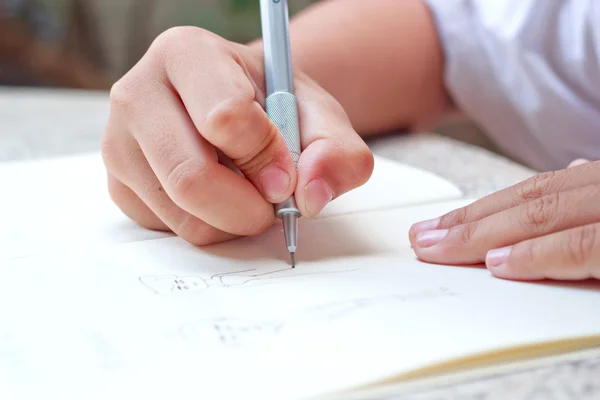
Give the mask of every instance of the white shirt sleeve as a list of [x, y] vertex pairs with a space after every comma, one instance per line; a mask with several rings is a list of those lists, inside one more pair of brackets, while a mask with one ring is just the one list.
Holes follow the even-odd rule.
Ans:
[[447, 88], [455, 103], [488, 133], [499, 146], [510, 155], [539, 170], [562, 169], [575, 158], [600, 159], [600, 0], [425, 0], [433, 14], [445, 55], [445, 80]]

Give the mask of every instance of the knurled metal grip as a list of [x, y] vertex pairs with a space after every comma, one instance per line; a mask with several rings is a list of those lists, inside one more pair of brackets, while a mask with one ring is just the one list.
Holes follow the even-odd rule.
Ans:
[[[268, 96], [266, 102], [266, 110], [269, 117], [277, 127], [284, 139], [293, 159], [295, 167], [297, 167], [301, 152], [300, 136], [297, 101], [293, 94], [285, 92], [277, 92]], [[275, 206], [277, 218], [283, 218], [284, 215], [292, 213], [300, 216], [301, 214], [296, 204], [293, 196]]]
[[285, 92], [277, 92], [268, 96], [266, 102], [266, 110], [269, 117], [278, 128], [284, 139], [294, 161], [296, 168], [300, 157], [301, 151], [298, 110], [296, 98], [293, 94]]

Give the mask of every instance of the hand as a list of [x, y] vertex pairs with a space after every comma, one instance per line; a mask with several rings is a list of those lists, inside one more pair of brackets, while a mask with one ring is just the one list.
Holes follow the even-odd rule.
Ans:
[[571, 280], [600, 279], [600, 162], [591, 163], [584, 160], [576, 160], [568, 169], [538, 175], [514, 186], [490, 195], [468, 206], [451, 212], [438, 219], [418, 223], [411, 228], [409, 236], [415, 252], [422, 261], [444, 264], [479, 264], [484, 262], [493, 275], [500, 278], [519, 280], [540, 280], [544, 279]]
[[299, 103], [302, 154], [296, 171], [282, 136], [264, 110], [265, 96], [262, 49], [234, 44], [200, 28], [172, 28], [157, 38], [140, 62], [115, 84], [111, 91], [111, 111], [102, 143], [103, 159], [108, 171], [108, 189], [113, 200], [130, 218], [148, 229], [170, 230], [193, 244], [205, 245], [241, 236], [261, 233], [275, 222], [273, 203], [285, 200], [295, 192], [300, 210], [307, 217], [315, 216], [333, 199], [365, 183], [372, 173], [373, 157], [367, 146], [353, 129], [341, 106], [328, 94], [300, 72], [295, 72], [296, 95]]

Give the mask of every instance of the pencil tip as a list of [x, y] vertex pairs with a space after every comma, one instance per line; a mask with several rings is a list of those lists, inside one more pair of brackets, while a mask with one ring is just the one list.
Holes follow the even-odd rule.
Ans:
[[291, 252], [293, 253], [290, 253], [291, 259], [292, 268], [295, 268], [296, 263], [295, 258], [295, 253]]

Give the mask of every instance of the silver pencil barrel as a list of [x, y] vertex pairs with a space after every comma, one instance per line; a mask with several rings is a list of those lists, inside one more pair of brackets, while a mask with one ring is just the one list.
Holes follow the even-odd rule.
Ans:
[[289, 25], [289, 16], [287, 0], [260, 0], [262, 32], [263, 43], [264, 49], [267, 96], [277, 92], [282, 92], [293, 93], [292, 67], [290, 41], [288, 29]]

